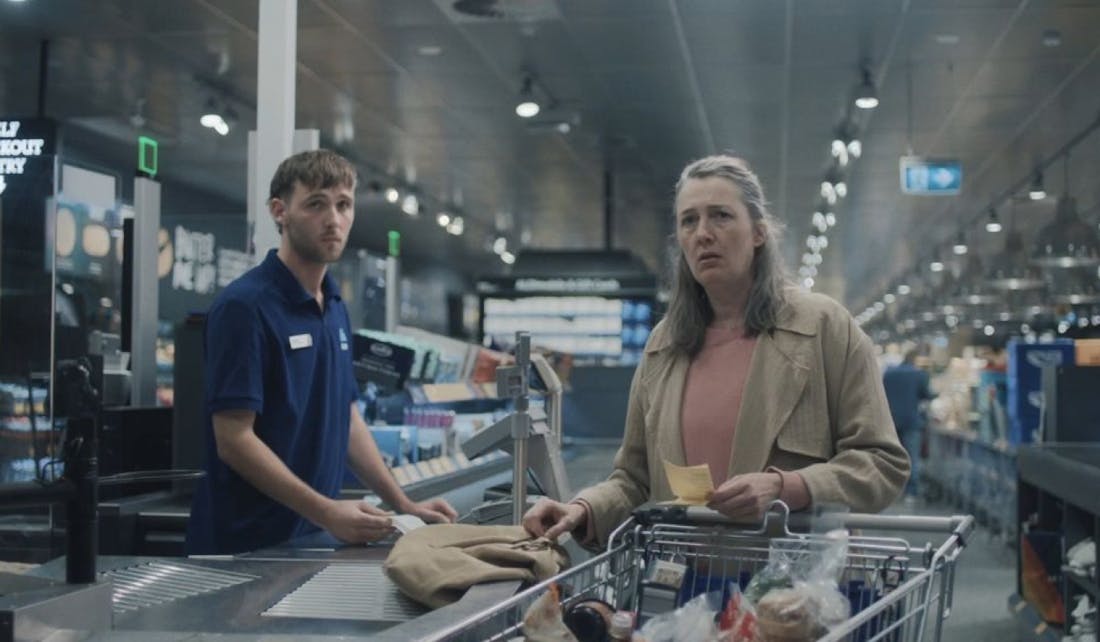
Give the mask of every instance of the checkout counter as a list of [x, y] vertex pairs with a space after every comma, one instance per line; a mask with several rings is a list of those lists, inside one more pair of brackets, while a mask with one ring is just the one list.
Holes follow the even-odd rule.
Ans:
[[[505, 600], [520, 588], [519, 582], [501, 582], [475, 586], [457, 603], [431, 611], [406, 598], [382, 571], [394, 540], [368, 545], [344, 545], [324, 532], [293, 540], [277, 547], [235, 555], [178, 557], [190, 508], [187, 494], [164, 490], [101, 501], [89, 524], [105, 545], [70, 538], [68, 551], [83, 550], [85, 573], [73, 576], [73, 555], [57, 558], [22, 576], [0, 573], [0, 639], [46, 639], [61, 632], [79, 639], [128, 640], [317, 640], [369, 638], [387, 640], [433, 639], [433, 634]], [[462, 441], [459, 447], [424, 461], [406, 462], [392, 470], [406, 492], [414, 500], [443, 495], [469, 523], [512, 522], [528, 506], [526, 477], [534, 471], [544, 492], [556, 498], [569, 494], [560, 455], [561, 384], [544, 360], [529, 354], [529, 337], [516, 355], [516, 365], [497, 368], [498, 395], [511, 398], [511, 412]], [[529, 377], [535, 373], [548, 388], [544, 408], [528, 406]], [[501, 502], [485, 502], [488, 487], [501, 484], [513, 495]], [[347, 489], [344, 498], [361, 498], [363, 490]], [[98, 452], [94, 441], [85, 443], [85, 454]]]
[[[96, 640], [298, 640], [369, 639], [401, 641], [431, 639], [434, 633], [503, 601], [521, 588], [518, 582], [500, 582], [473, 586], [459, 602], [431, 611], [409, 600], [383, 575], [382, 566], [393, 542], [364, 546], [344, 546], [323, 532], [273, 548], [232, 556], [185, 558], [106, 556], [99, 558], [100, 585], [110, 580], [113, 624], [95, 633]], [[32, 575], [45, 580], [64, 581], [64, 560], [58, 559], [33, 570]]]

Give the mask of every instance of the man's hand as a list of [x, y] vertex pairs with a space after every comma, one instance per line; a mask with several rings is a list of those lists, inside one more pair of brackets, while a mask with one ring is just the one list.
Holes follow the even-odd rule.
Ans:
[[435, 498], [420, 502], [414, 502], [406, 506], [402, 512], [419, 517], [426, 523], [453, 523], [458, 519], [458, 514], [450, 504], [445, 500], [441, 498]]
[[382, 539], [393, 533], [391, 514], [361, 500], [332, 500], [317, 524], [340, 540], [350, 543], [367, 543]]
[[770, 503], [779, 497], [782, 487], [782, 477], [776, 472], [764, 472], [762, 473], [750, 473], [734, 476], [719, 486], [710, 496], [707, 506], [732, 519], [745, 519], [758, 520], [762, 518]]
[[539, 499], [536, 503], [524, 516], [522, 520], [523, 527], [534, 536], [555, 540], [563, 533], [570, 532], [585, 525], [587, 520], [587, 511], [584, 506], [577, 504], [565, 504], [544, 497]]

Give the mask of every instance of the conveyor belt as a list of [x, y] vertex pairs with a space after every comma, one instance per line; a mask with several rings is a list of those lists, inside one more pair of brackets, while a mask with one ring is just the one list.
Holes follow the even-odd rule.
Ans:
[[117, 613], [124, 613], [185, 598], [213, 592], [232, 586], [256, 580], [258, 576], [189, 565], [155, 561], [147, 563], [119, 568], [103, 573], [101, 577], [108, 578], [113, 582], [112, 594], [113, 610]]
[[404, 622], [421, 615], [428, 610], [403, 595], [384, 573], [380, 563], [343, 563], [327, 566], [262, 614], [271, 617], [313, 618], [386, 622]]

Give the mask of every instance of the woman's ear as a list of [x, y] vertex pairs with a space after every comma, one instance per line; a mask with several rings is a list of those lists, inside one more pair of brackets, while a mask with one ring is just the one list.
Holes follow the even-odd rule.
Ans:
[[758, 222], [754, 222], [753, 227], [753, 246], [759, 248], [765, 243], [766, 237], [762, 224]]

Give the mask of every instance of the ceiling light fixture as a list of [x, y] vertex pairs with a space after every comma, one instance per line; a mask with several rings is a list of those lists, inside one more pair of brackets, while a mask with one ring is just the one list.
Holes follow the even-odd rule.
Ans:
[[386, 201], [392, 204], [396, 204], [400, 198], [400, 191], [393, 187], [390, 187], [385, 190], [384, 196]]
[[992, 233], [999, 233], [1003, 229], [996, 210], [994, 207], [990, 207], [988, 219], [985, 226], [986, 231]]
[[1018, 230], [1010, 229], [1006, 235], [1005, 249], [993, 260], [987, 279], [992, 287], [1003, 290], [1022, 290], [1033, 289], [1042, 287], [1043, 283], [1038, 271], [1033, 264], [1028, 262], [1024, 253], [1024, 242], [1021, 234]]
[[842, 166], [847, 164], [849, 157], [857, 159], [861, 156], [862, 148], [861, 143], [856, 134], [854, 125], [850, 123], [846, 123], [841, 125], [837, 128], [835, 136], [831, 144], [831, 153], [833, 157], [837, 158]]
[[447, 232], [455, 236], [459, 236], [463, 234], [464, 230], [464, 221], [462, 217], [456, 216], [446, 227]]
[[416, 195], [409, 193], [411, 194], [406, 195], [401, 204], [401, 210], [406, 214], [410, 216], [417, 216], [419, 213], [419, 200]]
[[865, 66], [862, 70], [862, 81], [856, 90], [854, 101], [855, 106], [861, 109], [875, 109], [879, 104], [879, 100], [877, 96], [877, 91], [869, 69]]
[[215, 98], [212, 97], [207, 100], [203, 113], [200, 117], [199, 121], [202, 126], [214, 130], [222, 136], [228, 135], [229, 127]]
[[495, 254], [502, 255], [506, 252], [507, 248], [507, 239], [503, 236], [498, 236], [493, 242], [492, 249]]
[[929, 264], [929, 269], [935, 273], [941, 272], [945, 269], [944, 263], [940, 259], [939, 254], [937, 251], [933, 256], [933, 257]]
[[1054, 218], [1039, 231], [1034, 244], [1031, 259], [1033, 263], [1048, 268], [1065, 268], [1094, 266], [1100, 264], [1100, 238], [1093, 227], [1082, 220], [1077, 213], [1076, 200], [1064, 194], [1059, 200]]
[[503, 251], [500, 255], [502, 262], [509, 265], [514, 264], [516, 259], [515, 255], [511, 252], [507, 251]]
[[1047, 196], [1044, 186], [1043, 173], [1038, 169], [1035, 173], [1029, 188], [1028, 196], [1030, 200], [1041, 200]]
[[960, 256], [967, 254], [968, 250], [964, 232], [960, 230], [953, 248], [953, 253]]
[[523, 78], [523, 83], [520, 94], [520, 99], [515, 108], [515, 113], [522, 118], [531, 118], [535, 116], [540, 112], [541, 108], [534, 95], [534, 82], [532, 76], [528, 75]]
[[896, 291], [898, 295], [904, 296], [910, 294], [911, 290], [910, 286], [906, 284], [899, 284]]
[[1100, 303], [1100, 281], [1092, 277], [1090, 271], [1080, 270], [1057, 270], [1050, 273], [1048, 292], [1051, 301], [1058, 304], [1079, 305]]
[[439, 212], [436, 218], [437, 222], [440, 227], [447, 227], [451, 222], [451, 217], [448, 213], [444, 212]]

